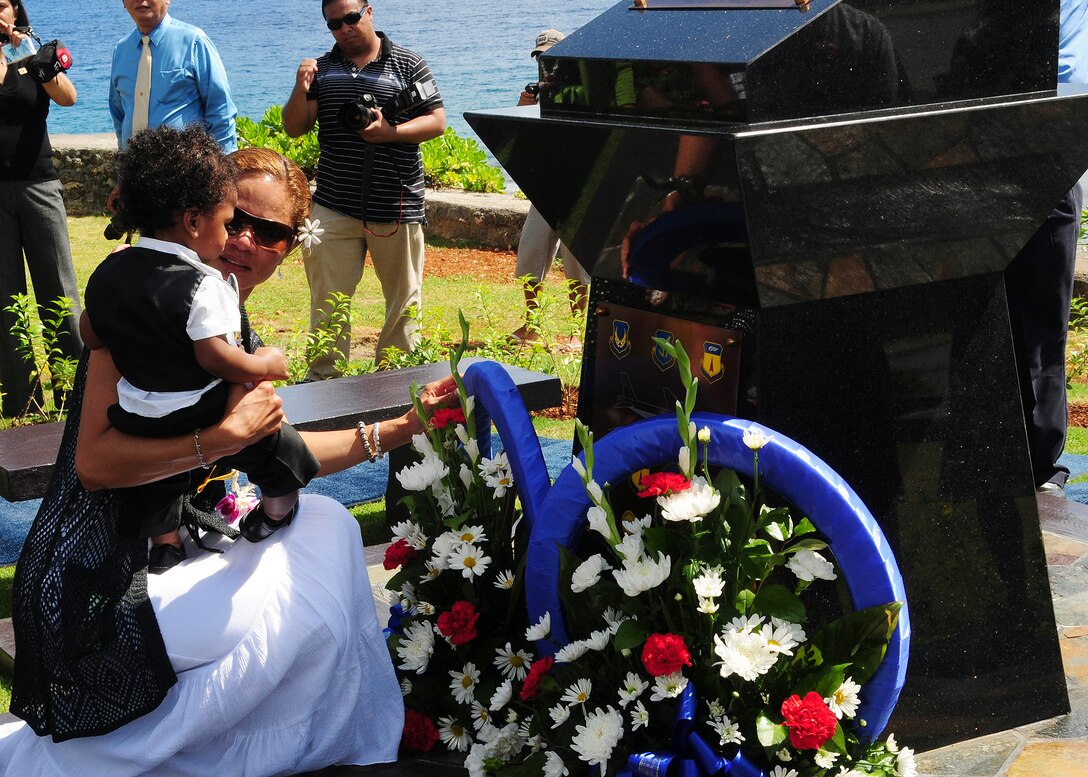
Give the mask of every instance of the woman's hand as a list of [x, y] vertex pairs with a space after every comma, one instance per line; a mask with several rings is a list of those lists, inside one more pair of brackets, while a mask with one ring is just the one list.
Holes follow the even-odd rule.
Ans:
[[[232, 384], [228, 396], [225, 415], [219, 423], [208, 431], [207, 436], [214, 440], [214, 454], [216, 458], [236, 453], [251, 444], [276, 432], [286, 419], [282, 409], [282, 399], [275, 393], [271, 383], [262, 381], [249, 391], [237, 384]], [[206, 438], [202, 432], [202, 441]]]
[[[452, 375], [449, 375], [425, 385], [420, 394], [420, 401], [429, 416], [437, 407], [452, 405], [457, 399], [457, 385]], [[405, 413], [404, 419], [412, 435], [422, 433], [425, 429], [414, 408]]]

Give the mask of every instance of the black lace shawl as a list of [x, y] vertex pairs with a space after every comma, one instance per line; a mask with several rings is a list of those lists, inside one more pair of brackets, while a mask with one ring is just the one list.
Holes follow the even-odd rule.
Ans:
[[[177, 679], [168, 657], [147, 592], [147, 540], [123, 537], [118, 529], [123, 499], [119, 490], [86, 491], [75, 473], [75, 452], [90, 352], [84, 352], [70, 399], [70, 409], [51, 483], [19, 556], [13, 587], [13, 619], [17, 646], [11, 711], [27, 722], [39, 736], [50, 735], [56, 741], [107, 733], [157, 708]], [[186, 509], [196, 523], [209, 528], [224, 528], [222, 521], [210, 520], [191, 500]], [[260, 341], [253, 335], [243, 338], [251, 352]], [[243, 335], [249, 335], [247, 322], [243, 314]]]

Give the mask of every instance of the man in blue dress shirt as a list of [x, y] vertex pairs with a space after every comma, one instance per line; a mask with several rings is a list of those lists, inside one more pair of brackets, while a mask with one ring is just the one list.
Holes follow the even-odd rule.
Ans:
[[214, 45], [201, 29], [174, 19], [167, 13], [171, 0], [123, 0], [125, 8], [136, 24], [136, 29], [117, 43], [113, 55], [109, 103], [119, 147], [123, 148], [135, 130], [166, 125], [180, 127], [203, 122], [226, 154], [237, 148], [235, 121], [237, 113], [223, 64]]

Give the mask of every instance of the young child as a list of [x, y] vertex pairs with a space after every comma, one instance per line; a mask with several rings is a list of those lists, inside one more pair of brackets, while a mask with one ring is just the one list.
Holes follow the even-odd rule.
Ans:
[[[286, 362], [281, 351], [265, 347], [250, 355], [239, 347], [241, 320], [237, 287], [205, 263], [221, 255], [235, 211], [236, 187], [234, 168], [205, 130], [197, 126], [181, 130], [164, 127], [136, 133], [118, 159], [118, 216], [127, 229], [141, 233], [136, 246], [112, 253], [94, 272], [88, 282], [80, 329], [88, 348], [108, 348], [119, 372], [118, 403], [108, 408], [109, 421], [120, 431], [142, 437], [168, 437], [192, 433], [197, 464], [208, 467], [199, 443], [199, 429], [216, 423], [224, 413], [229, 384], [286, 378]], [[294, 429], [285, 423], [278, 432], [219, 462], [243, 470], [262, 490], [262, 502], [241, 524], [242, 535], [255, 543], [291, 521], [300, 489], [316, 474], [319, 465]], [[161, 573], [186, 557], [179, 533], [184, 495], [192, 490], [190, 472], [127, 490], [124, 533], [151, 538], [148, 572]]]

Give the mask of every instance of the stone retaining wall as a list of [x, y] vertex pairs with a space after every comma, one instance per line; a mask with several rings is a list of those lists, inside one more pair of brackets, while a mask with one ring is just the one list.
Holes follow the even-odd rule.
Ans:
[[[426, 198], [429, 235], [453, 241], [467, 241], [480, 246], [508, 249], [516, 248], [522, 225], [529, 208], [529, 202], [507, 195], [469, 193], [456, 190], [428, 190]], [[101, 136], [58, 136], [53, 138], [53, 161], [63, 185], [66, 208], [69, 216], [106, 215], [106, 199], [114, 187], [113, 170], [114, 158], [113, 135]]]

